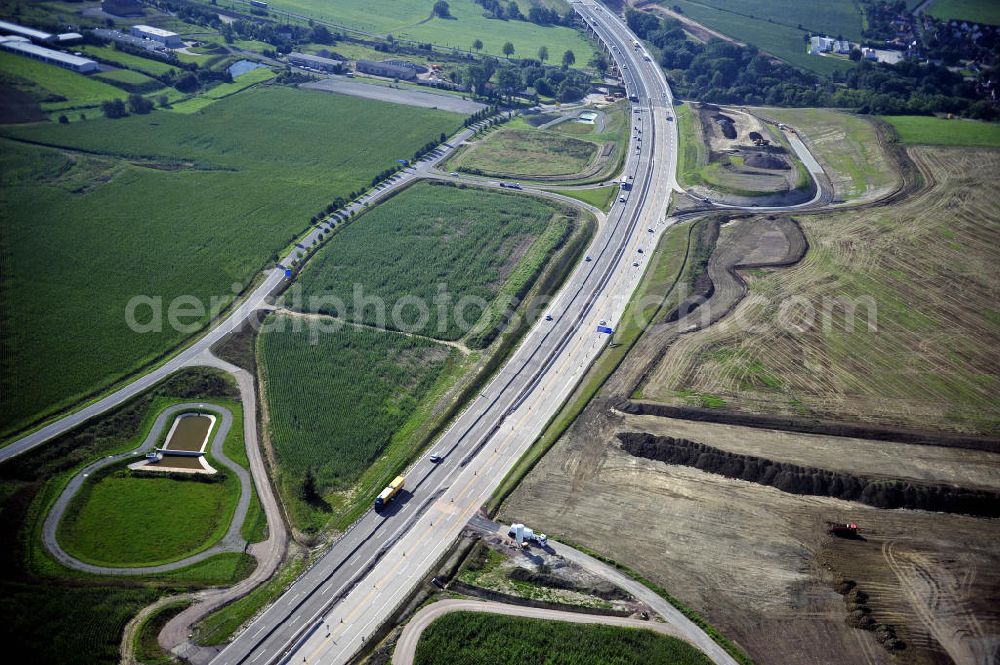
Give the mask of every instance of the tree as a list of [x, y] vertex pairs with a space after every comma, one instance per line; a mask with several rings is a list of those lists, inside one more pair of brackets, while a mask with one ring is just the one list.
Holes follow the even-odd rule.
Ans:
[[515, 52], [515, 48], [512, 42], [508, 41], [503, 45], [502, 50], [503, 54], [509, 59]]
[[520, 86], [521, 80], [518, 72], [512, 67], [505, 67], [499, 71], [497, 78], [497, 84], [501, 91], [509, 97], [515, 93]]
[[68, 117], [64, 114], [59, 116], [58, 121], [61, 124], [67, 124], [70, 122], [69, 121]]
[[538, 56], [539, 60], [543, 63], [548, 60], [549, 56], [549, 52], [547, 46], [542, 45], [538, 51]]
[[849, 59], [854, 62], [860, 61], [862, 57], [861, 51], [857, 49], [851, 49], [849, 55]]
[[311, 41], [321, 44], [329, 45], [335, 43], [335, 40], [332, 34], [326, 26], [322, 25], [317, 25], [311, 29]]
[[477, 53], [481, 51], [484, 47], [483, 42], [479, 39], [477, 39], [473, 41], [472, 47]]
[[438, 17], [446, 19], [451, 17], [449, 3], [445, 0], [437, 0], [433, 6], [433, 14], [437, 15]]
[[567, 68], [575, 64], [576, 61], [575, 56], [572, 50], [568, 50], [563, 54], [562, 61], [563, 67]]
[[193, 73], [189, 72], [180, 77], [174, 85], [174, 86], [178, 91], [187, 93], [194, 92], [198, 87], [198, 79]]
[[300, 498], [306, 502], [313, 503], [317, 501], [320, 497], [314, 473], [311, 467], [306, 469], [300, 488]]
[[609, 68], [609, 64], [605, 55], [601, 53], [597, 53], [590, 61], [590, 65], [596, 70], [601, 77], [605, 76]]
[[131, 94], [128, 98], [128, 109], [131, 113], [142, 114], [146, 114], [153, 110], [154, 103], [138, 94]]
[[117, 119], [126, 117], [128, 114], [125, 104], [121, 99], [111, 100], [102, 102], [101, 107], [102, 111], [107, 118]]

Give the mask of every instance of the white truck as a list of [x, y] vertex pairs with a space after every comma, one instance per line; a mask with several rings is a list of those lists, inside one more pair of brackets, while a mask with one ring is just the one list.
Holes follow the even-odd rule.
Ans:
[[545, 534], [535, 534], [532, 529], [527, 527], [523, 524], [512, 524], [508, 531], [508, 537], [513, 538], [519, 546], [523, 545], [525, 542], [534, 541], [541, 547], [545, 547], [547, 543], [547, 538]]

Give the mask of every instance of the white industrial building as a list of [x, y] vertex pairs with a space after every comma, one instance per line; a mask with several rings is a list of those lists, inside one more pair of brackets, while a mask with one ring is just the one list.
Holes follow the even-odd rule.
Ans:
[[303, 53], [293, 52], [288, 55], [288, 61], [293, 65], [331, 73], [339, 72], [343, 64], [341, 61]]
[[15, 37], [13, 38], [0, 38], [0, 49], [37, 60], [65, 68], [80, 73], [89, 73], [99, 71], [98, 63], [89, 59], [50, 49], [33, 44], [22, 38]]
[[176, 48], [184, 46], [180, 37], [177, 33], [146, 25], [133, 25], [130, 30], [130, 34], [136, 37], [144, 39], [148, 39], [159, 42], [170, 48]]
[[46, 42], [51, 40], [55, 37], [50, 33], [45, 32], [5, 21], [0, 21], [0, 32], [9, 35], [14, 35], [26, 38], [38, 42]]
[[810, 46], [809, 50], [810, 54], [815, 55], [831, 52], [839, 54], [848, 54], [851, 50], [851, 45], [849, 41], [845, 40], [838, 40], [833, 38], [822, 36], [812, 36], [810, 39]]

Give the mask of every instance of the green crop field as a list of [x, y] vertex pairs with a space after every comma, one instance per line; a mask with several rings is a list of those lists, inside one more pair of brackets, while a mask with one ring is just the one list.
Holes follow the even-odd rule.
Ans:
[[840, 34], [849, 37], [861, 29], [860, 13], [856, 13], [856, 21], [846, 21], [847, 11], [855, 6], [849, 0], [835, 0], [822, 6], [789, 0], [771, 3], [760, 0], [743, 0], [737, 4], [742, 10], [731, 9], [734, 3], [721, 4], [721, 0], [671, 0], [663, 3], [667, 6], [678, 5], [686, 16], [710, 28], [743, 42], [753, 44], [759, 48], [794, 65], [821, 74], [827, 74], [835, 70], [849, 68], [854, 65], [846, 59], [808, 55], [804, 38], [811, 30], [833, 36]]
[[43, 110], [53, 110], [72, 107], [89, 107], [99, 105], [102, 101], [127, 97], [127, 93], [105, 82], [55, 66], [6, 52], [0, 52], [0, 82], [31, 94], [39, 101], [43, 102]]
[[336, 332], [312, 332], [300, 317], [274, 316], [259, 338], [259, 351], [270, 421], [269, 431], [277, 462], [277, 484], [299, 525], [316, 528], [323, 525], [307, 522], [315, 518], [297, 496], [306, 470], [312, 468], [324, 496], [349, 488], [398, 436], [405, 436], [405, 425], [458, 352], [436, 342], [400, 334], [346, 325]]
[[94, 75], [95, 78], [113, 85], [120, 83], [128, 86], [145, 85], [155, 81], [161, 88], [164, 86], [151, 77], [140, 72], [127, 69], [118, 69], [104, 72]]
[[[162, 332], [133, 333], [125, 323], [125, 308], [134, 295], [162, 298], [165, 307], [176, 295], [192, 295], [209, 308], [212, 296], [224, 302], [233, 295], [233, 284], [246, 285], [276, 252], [307, 226], [310, 216], [337, 196], [347, 196], [401, 156], [408, 156], [429, 140], [460, 127], [461, 115], [284, 87], [249, 90], [219, 101], [197, 116], [155, 111], [150, 116], [0, 128], [0, 168], [2, 233], [0, 237], [0, 296], [6, 315], [0, 322], [7, 348], [0, 361], [5, 387], [31, 385], [31, 390], [0, 390], [0, 415], [5, 433], [116, 381], [190, 335], [173, 329], [164, 317]], [[45, 143], [58, 149], [26, 145], [22, 141]], [[148, 307], [140, 320], [150, 321]]]
[[969, 120], [950, 120], [936, 117], [918, 116], [883, 116], [896, 130], [901, 141], [909, 144], [972, 146], [1000, 146], [1000, 124]]
[[694, 647], [679, 639], [647, 630], [591, 624], [582, 624], [473, 612], [453, 612], [436, 619], [422, 634], [416, 648], [415, 665], [500, 665], [537, 660], [538, 654], [545, 654], [544, 662], [549, 665], [706, 665], [712, 661]]
[[515, 47], [515, 57], [534, 57], [540, 46], [546, 45], [551, 53], [560, 57], [565, 50], [573, 50], [578, 64], [583, 65], [591, 58], [593, 47], [578, 31], [568, 27], [544, 27], [524, 21], [487, 19], [481, 6], [470, 0], [449, 0], [451, 19], [431, 17], [432, 2], [425, 0], [396, 0], [384, 3], [373, 3], [366, 0], [276, 0], [269, 3], [272, 8], [290, 11], [330, 21], [354, 29], [380, 34], [389, 34], [399, 38], [471, 50], [472, 42], [478, 38], [485, 44], [482, 52], [500, 56], [504, 42], [511, 41]]
[[597, 155], [600, 146], [592, 142], [561, 135], [554, 132], [503, 128], [493, 133], [481, 143], [470, 148], [452, 162], [458, 170], [494, 175], [531, 177], [536, 176], [571, 175], [583, 171]]
[[[476, 299], [481, 305], [523, 294], [566, 229], [566, 221], [552, 205], [528, 197], [500, 192], [420, 183], [385, 202], [342, 231], [299, 276], [303, 291], [302, 308], [375, 325], [385, 325], [395, 329], [412, 328], [412, 332], [450, 341], [463, 337], [478, 320], [475, 331], [488, 330], [498, 323], [500, 310], [491, 307], [480, 317], [483, 308], [472, 304], [459, 310], [457, 303], [463, 299]], [[385, 315], [380, 317], [378, 307], [369, 306], [360, 311], [353, 301], [355, 288], [361, 288], [364, 296], [381, 298]], [[403, 298], [416, 298], [428, 307], [426, 324], [418, 327], [420, 312], [416, 307], [402, 307]], [[434, 304], [442, 284], [457, 306], [441, 308]], [[399, 317], [392, 316], [393, 308], [400, 306]], [[321, 297], [341, 302], [322, 302]]]
[[158, 76], [180, 71], [177, 67], [155, 59], [142, 57], [117, 50], [111, 46], [103, 46], [85, 45], [79, 48], [86, 56], [114, 63], [126, 68], [153, 76]]
[[1000, 25], [1000, 5], [994, 0], [935, 0], [926, 10], [928, 14], [941, 19], [956, 19], [992, 25]]
[[[58, 539], [68, 553], [88, 563], [121, 567], [153, 565], [177, 560], [206, 549], [222, 538], [229, 526], [240, 491], [238, 479], [229, 472], [223, 482], [204, 482], [195, 478], [181, 480], [164, 476], [134, 476], [121, 467], [85, 484], [71, 503], [60, 525]], [[218, 462], [212, 461], [213, 468], [224, 469]]]

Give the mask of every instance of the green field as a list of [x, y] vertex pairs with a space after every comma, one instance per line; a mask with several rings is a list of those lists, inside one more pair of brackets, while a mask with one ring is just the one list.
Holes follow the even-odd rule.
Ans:
[[330, 21], [353, 29], [380, 34], [389, 34], [399, 38], [471, 50], [472, 42], [478, 38], [484, 43], [483, 53], [501, 56], [504, 42], [511, 41], [515, 47], [515, 57], [534, 57], [540, 46], [546, 45], [551, 53], [560, 55], [567, 49], [575, 51], [577, 65], [586, 65], [593, 52], [593, 47], [578, 31], [567, 27], [543, 27], [524, 21], [486, 19], [483, 8], [472, 0], [449, 0], [451, 19], [431, 18], [431, 3], [426, 0], [396, 0], [384, 3], [373, 3], [366, 0], [277, 0], [268, 4], [273, 8], [290, 11]]
[[[819, 74], [826, 74], [839, 69], [846, 69], [854, 66], [849, 60], [808, 55], [804, 38], [810, 30], [832, 36], [842, 35], [857, 40], [862, 21], [851, 0], [834, 0], [821, 6], [790, 0], [764, 1], [758, 0], [741, 0], [724, 3], [720, 0], [671, 0], [663, 3], [668, 7], [679, 6], [685, 15], [697, 22], [740, 41], [752, 44], [765, 51], [792, 64]], [[857, 20], [848, 20], [852, 10]]]
[[613, 186], [585, 189], [566, 189], [562, 190], [554, 189], [546, 190], [585, 202], [607, 212], [613, 203], [618, 192], [618, 185], [611, 185]]
[[0, 251], [0, 297], [7, 315], [0, 323], [7, 348], [1, 363], [6, 386], [31, 385], [31, 390], [3, 390], [0, 400], [4, 433], [116, 381], [178, 343], [187, 335], [164, 323], [162, 332], [133, 333], [125, 323], [124, 311], [132, 296], [163, 297], [164, 308], [177, 295], [190, 294], [209, 307], [213, 296], [223, 303], [232, 295], [233, 284], [246, 285], [271, 257], [309, 224], [309, 217], [337, 196], [348, 196], [401, 155], [407, 156], [431, 139], [460, 127], [461, 115], [284, 87], [267, 87], [226, 97], [196, 116], [156, 111], [146, 117], [0, 128], [0, 136], [65, 148], [54, 150], [0, 138], [0, 181], [2, 185]]
[[116, 50], [112, 45], [104, 46], [84, 45], [79, 49], [87, 56], [117, 64], [123, 67], [153, 76], [165, 75], [171, 72], [180, 72], [179, 68], [161, 61], [150, 58], [146, 58]]
[[874, 125], [864, 117], [829, 109], [804, 109], [766, 108], [759, 110], [761, 114], [792, 126], [807, 138], [821, 160], [832, 169], [832, 180], [838, 196], [848, 200], [892, 186], [897, 179], [880, 144]]
[[677, 638], [661, 635], [649, 630], [607, 626], [599, 624], [580, 624], [474, 612], [453, 612], [436, 619], [422, 634], [416, 648], [415, 665], [501, 665], [538, 660], [538, 654], [545, 654], [543, 661], [547, 665], [706, 665], [712, 661], [691, 645]]
[[456, 351], [436, 342], [389, 332], [346, 326], [336, 332], [313, 333], [306, 327], [294, 329], [303, 320], [285, 316], [270, 319], [270, 326], [259, 336], [259, 353], [270, 419], [269, 432], [277, 463], [276, 483], [299, 526], [313, 530], [322, 526], [322, 515], [312, 515], [298, 494], [305, 471], [312, 467], [324, 497], [349, 488], [386, 448], [409, 431], [408, 421], [445, 371], [457, 361]]
[[969, 120], [947, 119], [923, 116], [883, 116], [882, 118], [891, 124], [897, 132], [901, 141], [908, 144], [974, 146], [986, 146], [993, 147], [1000, 146], [1000, 124]]
[[450, 162], [457, 170], [492, 175], [519, 177], [570, 175], [579, 173], [587, 168], [598, 154], [599, 146], [592, 142], [561, 135], [555, 132], [504, 128], [489, 135], [483, 142], [468, 149], [460, 156]]
[[[71, 503], [60, 525], [58, 536], [60, 543], [69, 554], [91, 564], [122, 567], [155, 565], [178, 560], [206, 549], [222, 538], [229, 527], [240, 491], [238, 479], [229, 472], [224, 482], [203, 482], [196, 478], [180, 479], [163, 476], [134, 476], [121, 467], [85, 484]], [[212, 466], [225, 470], [218, 462], [212, 461]]]
[[[67, 569], [53, 559], [43, 547], [41, 539], [42, 525], [49, 507], [72, 476], [85, 465], [107, 455], [136, 447], [145, 437], [157, 413], [170, 404], [197, 399], [218, 399], [228, 405], [236, 391], [224, 377], [210, 370], [188, 370], [174, 376], [125, 405], [0, 466], [0, 540], [6, 544], [0, 551], [0, 632], [9, 641], [8, 658], [23, 662], [114, 665], [120, 661], [118, 649], [124, 624], [140, 608], [164, 594], [216, 585], [228, 586], [245, 577], [254, 566], [247, 556], [240, 553], [222, 554], [182, 570], [145, 577], [105, 577], [90, 575]], [[68, 621], [74, 629], [65, 630]]]
[[127, 93], [114, 86], [96, 79], [52, 65], [30, 59], [6, 52], [0, 52], [0, 81], [15, 88], [32, 94], [37, 100], [42, 101], [44, 110], [57, 110], [67, 108], [95, 106], [106, 100], [127, 97]]
[[941, 19], [956, 19], [992, 25], [1000, 25], [1000, 5], [994, 0], [934, 0], [926, 10], [928, 14]]
[[99, 73], [94, 75], [95, 78], [108, 83], [115, 84], [124, 84], [127, 86], [137, 86], [141, 85], [154, 84], [160, 87], [164, 86], [151, 77], [140, 72], [127, 69], [118, 69]]
[[[524, 292], [566, 230], [566, 221], [552, 205], [528, 197], [494, 191], [420, 183], [385, 202], [342, 231], [302, 273], [299, 279], [304, 294], [301, 306], [307, 310], [410, 331], [439, 339], [454, 340], [464, 337], [474, 323], [473, 336], [482, 335], [497, 326], [506, 302]], [[361, 285], [364, 295], [382, 298], [384, 317], [376, 306], [369, 306], [360, 311], [353, 302], [355, 285]], [[398, 318], [391, 313], [405, 297], [418, 299], [428, 307], [426, 324], [418, 327], [420, 313], [416, 307], [401, 307]], [[456, 306], [443, 308], [434, 304], [443, 284]], [[484, 310], [473, 303], [459, 310], [457, 304], [463, 299], [499, 305]], [[315, 300], [334, 297], [341, 303]]]

